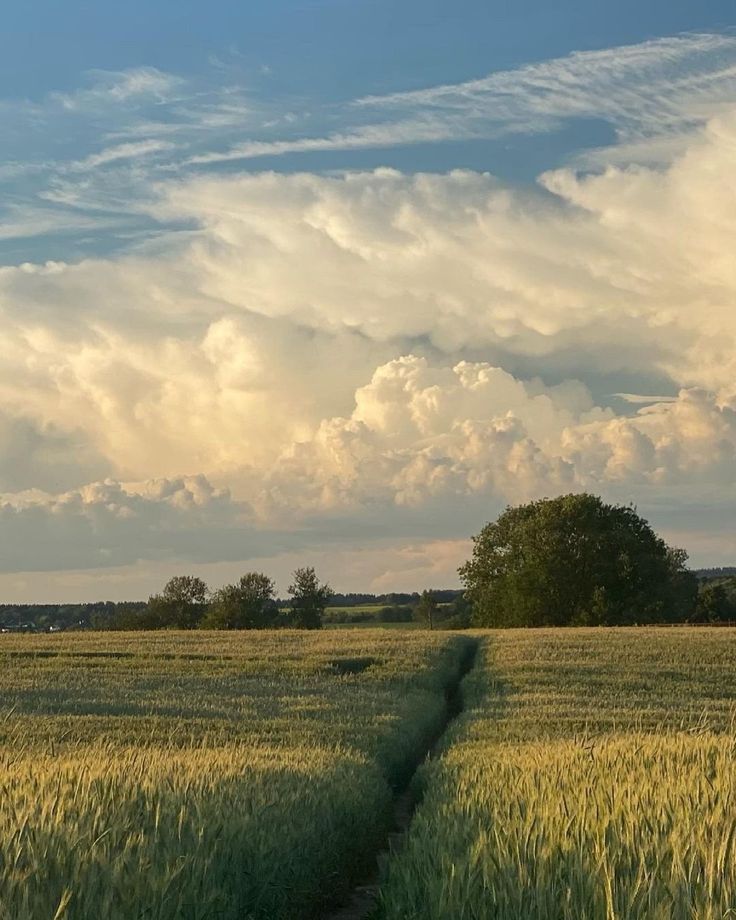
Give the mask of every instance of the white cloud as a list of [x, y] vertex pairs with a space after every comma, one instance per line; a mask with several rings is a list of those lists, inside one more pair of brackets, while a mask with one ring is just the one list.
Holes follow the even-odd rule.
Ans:
[[126, 104], [130, 102], [149, 98], [159, 102], [168, 100], [174, 92], [184, 81], [178, 76], [164, 72], [153, 67], [140, 67], [119, 71], [94, 70], [88, 73], [89, 87], [69, 93], [54, 92], [50, 98], [55, 103], [68, 111], [76, 111], [113, 104]]
[[[583, 487], [666, 514], [686, 505], [733, 507], [736, 440], [736, 268], [736, 185], [731, 178], [736, 119], [731, 113], [713, 120], [667, 168], [611, 168], [590, 177], [563, 170], [545, 175], [542, 190], [519, 192], [482, 173], [407, 176], [392, 170], [334, 176], [270, 174], [186, 179], [160, 184], [153, 202], [137, 204], [156, 220], [181, 222], [191, 228], [124, 257], [0, 269], [0, 411], [7, 422], [0, 429], [0, 487], [5, 493], [0, 528], [10, 547], [4, 568], [83, 569], [174, 556], [211, 564], [231, 551], [240, 559], [337, 540], [386, 538], [422, 543], [430, 532], [442, 543], [472, 532], [504, 502]], [[600, 406], [592, 393], [627, 393], [630, 405]], [[667, 397], [635, 409], [655, 385]], [[120, 484], [165, 479], [163, 487]], [[72, 449], [85, 458], [74, 476]], [[65, 472], [54, 483], [54, 457]], [[706, 510], [691, 523], [701, 533]]]
[[85, 568], [129, 564], [141, 559], [195, 559], [202, 562], [234, 558], [255, 549], [266, 540], [250, 526], [252, 518], [246, 505], [232, 501], [227, 491], [215, 489], [202, 475], [172, 480], [158, 480], [138, 485], [125, 485], [110, 479], [58, 494], [50, 494], [35, 490], [0, 496], [0, 530], [12, 534], [12, 540], [5, 541], [0, 563], [3, 572]]
[[441, 538], [454, 535], [453, 515], [473, 509], [489, 516], [500, 504], [587, 488], [614, 496], [635, 494], [646, 501], [668, 489], [685, 501], [719, 488], [722, 504], [736, 500], [733, 477], [736, 454], [736, 410], [718, 407], [704, 391], [683, 390], [674, 402], [645, 407], [630, 418], [594, 406], [585, 387], [575, 381], [548, 388], [539, 381], [520, 382], [504, 371], [486, 364], [462, 362], [452, 368], [431, 366], [425, 359], [407, 355], [379, 367], [368, 385], [357, 389], [352, 415], [323, 420], [312, 434], [285, 447], [274, 461], [234, 473], [243, 497], [237, 499], [202, 476], [123, 483], [108, 479], [56, 494], [32, 488], [0, 495], [0, 527], [13, 533], [12, 547], [4, 554], [4, 571], [124, 565], [147, 559], [183, 559], [200, 564], [267, 554], [287, 545], [314, 550], [328, 543], [404, 534], [411, 544], [433, 520]]
[[376, 148], [388, 148], [403, 145], [457, 139], [465, 134], [463, 126], [448, 119], [431, 118], [427, 116], [396, 124], [378, 124], [363, 126], [347, 132], [334, 132], [324, 137], [302, 137], [290, 140], [263, 141], [259, 140], [247, 141], [220, 152], [210, 152], [195, 155], [187, 161], [192, 165], [201, 165], [251, 159], [266, 156], [278, 156], [293, 153], [354, 150]]
[[124, 160], [137, 159], [172, 150], [175, 145], [165, 141], [147, 139], [143, 141], [126, 143], [108, 147], [100, 151], [70, 165], [69, 169], [80, 170], [93, 169], [103, 165]]
[[717, 405], [705, 391], [683, 390], [674, 401], [645, 407], [632, 417], [617, 417], [611, 410], [595, 407], [585, 387], [575, 381], [549, 388], [537, 381], [520, 382], [501, 369], [485, 364], [462, 362], [453, 368], [431, 368], [425, 359], [407, 356], [377, 368], [371, 383], [356, 392], [356, 406], [350, 417], [324, 420], [312, 439], [286, 450], [267, 479], [273, 504], [266, 513], [275, 514], [279, 505], [326, 510], [367, 506], [377, 501], [400, 506], [420, 506], [429, 501], [479, 496], [490, 503], [497, 498], [514, 502], [570, 490], [634, 488], [643, 495], [664, 485], [697, 491], [703, 485], [732, 489], [736, 455], [736, 411]]
[[[736, 38], [728, 34], [690, 34], [607, 49], [572, 53], [568, 56], [492, 73], [478, 79], [416, 90], [359, 98], [339, 113], [340, 129], [320, 135], [280, 138], [273, 140], [250, 139], [223, 150], [197, 154], [190, 162], [202, 164], [304, 152], [357, 149], [546, 132], [572, 119], [598, 119], [612, 125], [631, 163], [672, 157], [692, 130], [736, 101]], [[605, 151], [587, 154], [590, 162], [600, 162], [606, 155]]]
[[92, 232], [119, 226], [121, 220], [116, 217], [102, 217], [64, 208], [38, 207], [24, 207], [16, 205], [7, 205], [0, 213], [0, 241], [35, 238], [54, 234], [61, 235], [84, 232]]

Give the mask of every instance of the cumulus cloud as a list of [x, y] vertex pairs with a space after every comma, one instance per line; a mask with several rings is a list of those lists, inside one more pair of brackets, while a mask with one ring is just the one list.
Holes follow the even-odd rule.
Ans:
[[431, 368], [424, 359], [408, 355], [378, 368], [369, 384], [356, 392], [356, 406], [350, 417], [325, 420], [311, 440], [288, 448], [268, 478], [274, 501], [292, 507], [305, 503], [320, 509], [367, 505], [380, 500], [387, 504], [415, 506], [438, 498], [460, 500], [475, 495], [491, 504], [494, 498], [521, 501], [547, 494], [580, 489], [615, 490], [621, 484], [646, 496], [645, 487], [701, 488], [705, 484], [731, 488], [736, 452], [736, 411], [718, 406], [706, 391], [683, 389], [674, 401], [645, 407], [632, 417], [617, 417], [612, 410], [594, 406], [586, 387], [575, 381], [547, 388], [539, 380], [520, 382], [499, 367], [463, 362], [451, 368]]
[[[736, 190], [730, 167], [736, 136], [736, 117], [726, 113], [711, 122], [667, 168], [611, 168], [592, 176], [561, 169], [543, 176], [539, 190], [511, 190], [487, 174], [405, 175], [390, 169], [336, 176], [262, 174], [167, 181], [140, 208], [154, 219], [187, 227], [123, 257], [0, 268], [0, 409], [6, 446], [0, 455], [5, 570], [30, 566], [34, 551], [48, 568], [113, 565], [172, 553], [211, 562], [243, 533], [250, 553], [288, 538], [291, 546], [353, 534], [403, 533], [413, 540], [433, 522], [437, 539], [455, 540], [505, 502], [583, 487], [659, 509], [715, 493], [733, 503], [736, 389], [736, 271], [731, 254], [736, 242]], [[120, 483], [161, 479], [175, 486], [134, 487]], [[639, 394], [629, 386], [639, 378], [647, 388]], [[660, 385], [664, 400], [644, 396]]]
[[87, 568], [134, 563], [140, 559], [159, 560], [182, 558], [204, 562], [242, 557], [264, 551], [263, 546], [278, 547], [280, 543], [253, 529], [251, 513], [246, 505], [233, 501], [227, 491], [215, 489], [203, 475], [172, 480], [157, 480], [139, 484], [124, 484], [109, 479], [57, 494], [49, 494], [36, 489], [0, 496], [0, 530], [13, 536], [5, 542], [0, 557], [0, 570], [4, 572]]

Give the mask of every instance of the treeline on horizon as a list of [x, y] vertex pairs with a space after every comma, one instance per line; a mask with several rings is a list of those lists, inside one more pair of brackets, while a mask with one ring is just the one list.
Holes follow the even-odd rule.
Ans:
[[[61, 604], [0, 604], [0, 628], [31, 631], [104, 630], [119, 628], [117, 624], [128, 624], [133, 629], [136, 618], [144, 614], [148, 606], [148, 601], [113, 602], [109, 600], [83, 603]], [[374, 622], [410, 622], [416, 619], [415, 609], [421, 598], [420, 592], [394, 592], [378, 595], [367, 593], [335, 594], [325, 606], [322, 625]], [[724, 567], [692, 570], [699, 583], [695, 612], [686, 621], [694, 623], [736, 622], [736, 568]], [[440, 628], [462, 628], [471, 625], [468, 603], [459, 588], [432, 591], [440, 608], [437, 624]], [[353, 612], [347, 608], [360, 608], [366, 606], [375, 607], [374, 611], [357, 610]], [[284, 609], [287, 599], [277, 598], [278, 609]]]
[[332, 623], [423, 621], [431, 628], [598, 625], [618, 625], [664, 623], [712, 623], [736, 621], [736, 566], [688, 570], [686, 551], [668, 546], [632, 506], [609, 505], [593, 494], [569, 494], [508, 508], [474, 538], [473, 555], [458, 571], [464, 588], [406, 593], [336, 593], [308, 567], [296, 569], [286, 599], [277, 597], [275, 582], [265, 573], [248, 572], [237, 582], [212, 591], [195, 575], [176, 576], [146, 602], [51, 605], [0, 605], [0, 628], [17, 630], [104, 629], [190, 629], [317, 628]]
[[[146, 612], [149, 601], [94, 601], [96, 602], [27, 604], [13, 603], [0, 603], [0, 628], [48, 631], [95, 629], [111, 629], [119, 622], [129, 620]], [[414, 617], [414, 610], [421, 598], [421, 592], [391, 592], [380, 594], [334, 592], [326, 603], [323, 618], [325, 623], [396, 622], [411, 622]], [[457, 613], [455, 606], [463, 595], [462, 589], [438, 589], [431, 592], [441, 608], [449, 608], [448, 617]], [[282, 610], [288, 606], [288, 598], [277, 597], [275, 601], [277, 607]], [[352, 609], [372, 606], [375, 610]]]

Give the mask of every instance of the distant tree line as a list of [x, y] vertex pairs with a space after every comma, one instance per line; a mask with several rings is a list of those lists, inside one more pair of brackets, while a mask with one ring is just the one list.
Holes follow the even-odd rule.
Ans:
[[0, 605], [0, 628], [25, 630], [89, 628], [108, 629], [261, 629], [286, 627], [317, 629], [325, 623], [420, 622], [429, 628], [514, 627], [672, 623], [712, 623], [736, 621], [736, 567], [689, 571], [686, 551], [669, 546], [631, 506], [605, 504], [599, 497], [585, 493], [565, 495], [510, 507], [474, 537], [472, 557], [458, 571], [465, 589], [381, 594], [357, 593], [339, 594], [320, 581], [312, 567], [296, 569], [286, 599], [277, 599], [274, 581], [261, 572], [247, 572], [236, 582], [211, 592], [200, 578], [184, 574], [173, 578], [145, 603], [101, 603], [78, 605]]
[[719, 567], [703, 568], [694, 570], [694, 574], [698, 577], [699, 580], [711, 580], [717, 578], [736, 577], [736, 567], [730, 566], [725, 567]]
[[[239, 581], [211, 592], [203, 580], [189, 575], [176, 576], [146, 602], [97, 602], [80, 604], [0, 605], [0, 630], [30, 632], [93, 629], [104, 630], [207, 629], [314, 628], [318, 620], [319, 625], [426, 622], [420, 603], [423, 595], [418, 592], [377, 594], [336, 594], [326, 585], [320, 585], [313, 569], [299, 569], [294, 574], [294, 593], [282, 598], [276, 597], [274, 582], [262, 573], [252, 572], [244, 574]], [[437, 603], [435, 623], [443, 628], [461, 628], [469, 625], [469, 605], [460, 589], [431, 591]], [[313, 597], [309, 605], [305, 597]]]
[[[394, 592], [382, 594], [358, 593], [334, 593], [328, 604], [328, 608], [333, 607], [374, 606], [395, 607], [413, 607], [420, 601], [421, 593], [417, 591], [409, 593]], [[454, 602], [463, 592], [459, 589], [437, 589], [432, 591], [439, 604], [448, 604]]]
[[259, 629], [285, 627], [313, 629], [321, 627], [324, 610], [333, 593], [330, 585], [320, 582], [313, 568], [308, 567], [295, 570], [286, 602], [277, 600], [274, 582], [264, 573], [248, 572], [237, 581], [211, 592], [201, 578], [189, 575], [174, 576], [159, 593], [152, 595], [147, 602], [117, 603], [108, 602], [70, 605], [0, 605], [0, 628], [4, 631], [49, 631], [73, 629], [134, 630], [179, 629]]
[[320, 582], [313, 567], [296, 568], [288, 591], [289, 599], [284, 606], [277, 600], [275, 583], [269, 576], [258, 572], [245, 573], [236, 583], [225, 585], [211, 593], [203, 580], [195, 576], [183, 575], [170, 579], [161, 592], [151, 596], [142, 610], [122, 612], [108, 623], [107, 628], [129, 630], [182, 629], [221, 629], [226, 630], [259, 629], [286, 627], [305, 629], [321, 628], [324, 610], [332, 594], [330, 585]]
[[95, 602], [74, 604], [0, 604], [0, 627], [12, 631], [18, 630], [33, 631], [98, 629], [103, 628], [115, 618], [123, 615], [139, 613], [146, 608], [146, 602], [121, 602], [99, 601]]

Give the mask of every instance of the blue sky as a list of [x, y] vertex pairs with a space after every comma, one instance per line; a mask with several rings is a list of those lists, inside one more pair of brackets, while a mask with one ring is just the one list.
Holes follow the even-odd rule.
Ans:
[[453, 584], [473, 533], [507, 503], [583, 488], [639, 507], [672, 542], [688, 547], [696, 564], [733, 564], [736, 546], [730, 523], [736, 510], [736, 279], [732, 255], [736, 241], [736, 17], [731, 3], [362, 2], [49, 2], [10, 5], [0, 37], [0, 537], [0, 593], [11, 600], [141, 597], [182, 568], [222, 581], [256, 565], [285, 580], [294, 564], [313, 563], [341, 589], [388, 590]]
[[257, 83], [262, 67], [272, 70], [264, 94], [304, 94], [315, 100], [332, 100], [462, 80], [579, 50], [599, 49], [689, 31], [722, 31], [733, 26], [733, 6], [728, 0], [623, 2], [500, 2], [416, 0], [315, 0], [311, 2], [272, 0], [268, 3], [214, 2], [203, 4], [197, 0], [132, 0], [126, 3], [65, 0], [8, 4], [0, 46], [0, 82], [6, 97], [39, 99], [51, 90], [72, 91], [86, 70], [118, 70], [146, 66], [187, 75], [208, 73], [213, 57], [226, 62], [245, 79]]
[[[150, 180], [200, 172], [361, 170], [387, 165], [408, 172], [438, 172], [459, 168], [488, 171], [512, 183], [531, 183], [540, 173], [615, 142], [620, 133], [641, 133], [643, 126], [630, 123], [637, 103], [629, 113], [596, 111], [595, 97], [581, 110], [565, 104], [553, 117], [529, 119], [524, 111], [493, 115], [506, 107], [514, 74], [534, 66], [566, 61], [578, 51], [604, 54], [614, 47], [655, 45], [651, 60], [662, 58], [656, 42], [699, 34], [729, 36], [734, 16], [728, 2], [684, 3], [486, 2], [403, 2], [344, 0], [247, 4], [235, 2], [83, 3], [47, 1], [12, 5], [0, 42], [0, 100], [6, 129], [0, 142], [0, 184], [13, 228], [19, 206], [37, 216], [32, 233], [25, 219], [17, 236], [8, 228], [0, 241], [0, 262], [75, 258], [117, 250], [157, 229], [149, 219], [120, 204], [139, 194], [132, 186], [145, 170]], [[439, 115], [410, 95], [403, 107], [382, 104], [395, 95], [494, 77], [508, 77], [486, 100], [478, 118], [448, 108], [443, 129], [426, 124], [367, 138], [359, 132]], [[707, 74], [734, 59], [734, 47], [691, 51], [656, 70], [653, 93], [682, 72]], [[94, 233], [87, 207], [95, 181], [84, 173], [107, 174], [105, 195], [96, 187]], [[608, 85], [604, 77], [598, 92], [616, 94], [623, 83], [650, 75], [635, 71]], [[262, 155], [228, 159], [227, 153], [258, 143], [265, 144]], [[527, 84], [510, 103], [519, 107], [535, 87]], [[324, 139], [345, 134], [349, 142], [330, 144]], [[574, 80], [586, 79], [586, 66]], [[279, 142], [288, 147], [274, 154]]]

